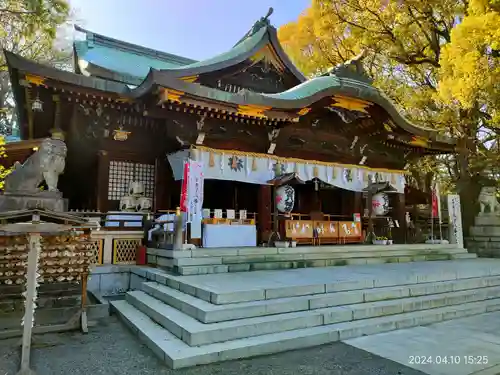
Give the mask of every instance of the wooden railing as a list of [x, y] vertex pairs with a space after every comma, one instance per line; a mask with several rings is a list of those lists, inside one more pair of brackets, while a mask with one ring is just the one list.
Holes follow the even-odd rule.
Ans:
[[[323, 217], [323, 221], [352, 221], [353, 217], [352, 215], [337, 215], [329, 214], [319, 213], [316, 215], [312, 215], [314, 216], [318, 216], [322, 215]], [[291, 213], [290, 218], [292, 220], [312, 220], [312, 217], [310, 213], [309, 214], [295, 213]]]

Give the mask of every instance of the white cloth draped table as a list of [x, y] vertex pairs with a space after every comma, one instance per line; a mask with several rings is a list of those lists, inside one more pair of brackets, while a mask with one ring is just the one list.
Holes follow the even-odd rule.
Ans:
[[203, 239], [203, 247], [207, 248], [224, 247], [253, 247], [257, 246], [257, 234], [255, 225], [238, 225], [216, 224], [204, 224]]

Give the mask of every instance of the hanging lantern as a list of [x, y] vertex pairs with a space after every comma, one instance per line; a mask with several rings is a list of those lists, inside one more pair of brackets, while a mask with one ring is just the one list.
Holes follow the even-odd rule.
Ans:
[[32, 103], [32, 110], [35, 112], [43, 112], [43, 102], [40, 100], [38, 94], [37, 97]]
[[284, 185], [276, 189], [276, 207], [280, 213], [290, 213], [293, 209], [294, 205], [295, 193], [294, 188], [288, 185]]
[[372, 198], [372, 210], [373, 214], [377, 216], [381, 216], [386, 215], [389, 211], [389, 199], [387, 194], [383, 193], [377, 193], [379, 194], [375, 194]]

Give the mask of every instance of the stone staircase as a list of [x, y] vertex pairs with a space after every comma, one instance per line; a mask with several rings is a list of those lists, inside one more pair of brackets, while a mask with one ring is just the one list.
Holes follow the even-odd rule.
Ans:
[[125, 300], [111, 302], [113, 309], [142, 341], [172, 368], [179, 368], [268, 354], [309, 347], [351, 338], [500, 310], [500, 260], [473, 259], [441, 262], [425, 262], [286, 270], [190, 276], [175, 276], [158, 269], [133, 268], [131, 272], [143, 278], [141, 289], [128, 292]]
[[383, 246], [377, 245], [313, 246], [302, 246], [294, 248], [261, 247], [247, 248], [223, 248], [184, 250], [166, 250], [149, 248], [147, 252], [148, 264], [160, 267], [181, 275], [193, 275], [219, 273], [302, 268], [354, 265], [366, 264], [401, 263], [405, 262], [477, 258], [476, 254], [469, 254], [466, 249], [458, 248], [454, 245], [440, 245], [414, 244], [412, 245], [393, 245]]
[[471, 253], [474, 253], [481, 257], [491, 257], [500, 258], [500, 216], [498, 215], [487, 214], [475, 217], [475, 225], [470, 228], [470, 237], [465, 239], [466, 241], [467, 247]]

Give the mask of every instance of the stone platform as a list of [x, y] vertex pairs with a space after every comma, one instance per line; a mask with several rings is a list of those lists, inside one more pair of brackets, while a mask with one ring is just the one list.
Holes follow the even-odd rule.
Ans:
[[422, 261], [476, 258], [476, 254], [469, 254], [466, 249], [459, 248], [455, 245], [418, 244], [398, 245], [358, 245], [302, 246], [294, 248], [259, 247], [197, 249], [193, 250], [177, 250], [147, 249], [148, 264], [160, 267], [181, 275], [190, 275], [267, 270], [354, 265], [367, 264], [401, 263], [416, 261]]
[[402, 264], [356, 265], [351, 266], [233, 273], [187, 276], [175, 276], [163, 270], [132, 266], [131, 291], [127, 293], [126, 300], [111, 302], [113, 308], [140, 339], [171, 367], [178, 368], [274, 353], [319, 345], [331, 342], [500, 310], [500, 260], [472, 259], [430, 262], [413, 262]]
[[40, 194], [34, 195], [12, 194], [0, 194], [0, 211], [11, 211], [35, 208], [45, 209], [58, 212], [68, 212], [68, 199], [64, 199], [59, 193], [40, 192]]
[[471, 252], [476, 254], [481, 257], [491, 257], [500, 258], [500, 215], [486, 214], [485, 215], [479, 216], [475, 218], [475, 225], [470, 228], [470, 237], [465, 239], [466, 241], [467, 247]]

